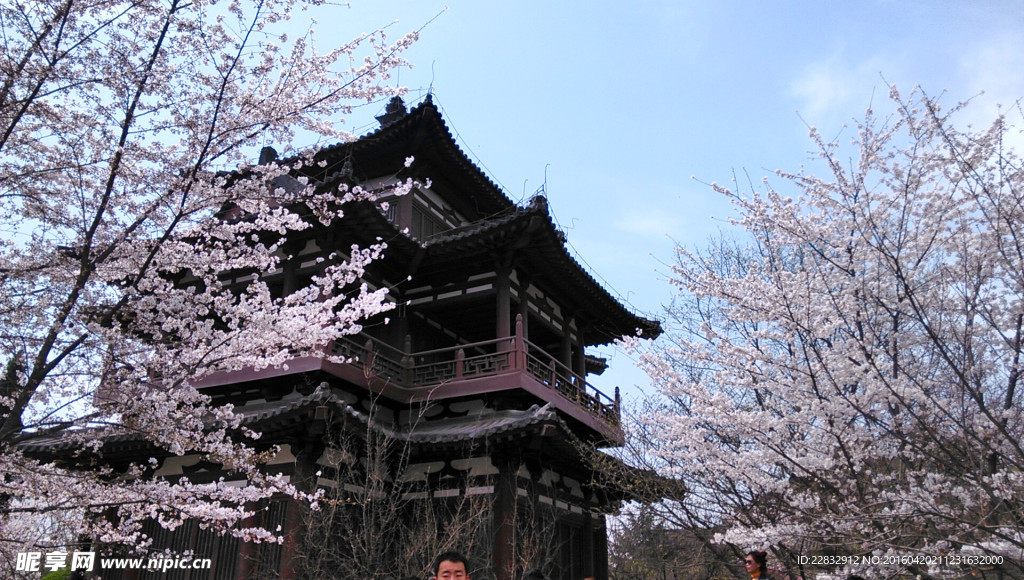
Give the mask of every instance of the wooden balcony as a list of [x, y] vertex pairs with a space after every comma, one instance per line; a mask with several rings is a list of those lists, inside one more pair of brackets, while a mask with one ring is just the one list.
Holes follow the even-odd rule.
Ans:
[[335, 341], [329, 351], [331, 355], [345, 357], [351, 366], [361, 369], [364, 375], [378, 381], [390, 381], [399, 386], [424, 392], [446, 385], [446, 391], [462, 390], [454, 388], [471, 380], [496, 377], [512, 374], [526, 374], [550, 393], [571, 402], [602, 422], [618, 426], [620, 401], [617, 391], [614, 398], [604, 394], [542, 349], [520, 336], [507, 339], [497, 339], [452, 347], [406, 354], [390, 346], [368, 338], [361, 342], [348, 338]]
[[568, 418], [588, 426], [603, 437], [613, 441], [621, 441], [620, 398], [616, 387], [614, 397], [604, 394], [543, 349], [531, 343], [523, 336], [521, 325], [517, 325], [515, 336], [419, 352], [404, 352], [366, 335], [357, 335], [336, 340], [326, 346], [323, 357], [306, 357], [290, 361], [287, 368], [219, 373], [206, 377], [197, 386], [201, 388], [312, 371], [321, 370], [404, 402], [421, 402], [503, 391], [525, 391], [541, 401], [551, 403]]
[[322, 355], [292, 359], [286, 367], [211, 373], [195, 385], [203, 389], [239, 385], [303, 373], [322, 371], [363, 386], [402, 403], [420, 403], [481, 395], [501, 391], [529, 393], [535, 400], [553, 405], [569, 421], [586, 425], [606, 441], [621, 443], [623, 438], [618, 389], [609, 397], [524, 336], [521, 324], [517, 324], [514, 336], [408, 353], [365, 334], [340, 338], [326, 345]]

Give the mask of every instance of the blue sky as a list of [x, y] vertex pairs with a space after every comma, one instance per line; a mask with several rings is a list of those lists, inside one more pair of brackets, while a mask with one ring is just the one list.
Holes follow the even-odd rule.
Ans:
[[[545, 181], [551, 209], [579, 255], [611, 289], [641, 311], [657, 317], [672, 295], [663, 264], [672, 261], [674, 243], [699, 248], [724, 225], [730, 207], [703, 182], [727, 182], [736, 171], [758, 181], [776, 169], [796, 170], [809, 159], [808, 123], [844, 141], [842, 126], [860, 116], [870, 103], [885, 103], [888, 80], [906, 93], [917, 84], [933, 95], [947, 90], [949, 103], [979, 95], [966, 114], [968, 120], [991, 120], [998, 104], [1011, 105], [1024, 95], [1024, 2], [921, 0], [808, 1], [804, 2], [634, 0], [630, 2], [526, 0], [514, 2], [365, 0], [318, 15], [320, 47], [396, 21], [391, 37], [418, 28], [447, 7], [422, 33], [420, 40], [406, 55], [416, 67], [400, 72], [399, 83], [410, 88], [408, 101], [417, 101], [430, 88], [465, 150], [515, 199], [533, 194]], [[617, 385], [635, 395], [646, 382], [625, 355], [608, 346], [594, 352], [611, 358], [612, 370], [591, 382], [608, 393]], [[356, 110], [348, 129], [360, 134], [373, 128], [372, 116], [383, 111], [383, 102]]]

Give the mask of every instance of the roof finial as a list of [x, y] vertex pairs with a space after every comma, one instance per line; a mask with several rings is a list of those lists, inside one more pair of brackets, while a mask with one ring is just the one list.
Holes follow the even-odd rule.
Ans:
[[384, 114], [376, 117], [382, 128], [388, 127], [406, 115], [407, 113], [404, 101], [400, 96], [395, 96], [389, 101]]
[[271, 146], [266, 146], [261, 149], [258, 164], [261, 165], [266, 165], [273, 162], [277, 159], [278, 155], [277, 151]]

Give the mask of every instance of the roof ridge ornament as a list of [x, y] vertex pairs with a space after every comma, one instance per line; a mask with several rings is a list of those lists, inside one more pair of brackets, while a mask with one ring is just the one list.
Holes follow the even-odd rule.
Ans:
[[407, 115], [407, 110], [403, 99], [399, 96], [394, 96], [389, 102], [383, 115], [376, 116], [375, 118], [380, 124], [382, 129], [390, 126]]
[[260, 150], [258, 165], [266, 165], [272, 163], [276, 161], [278, 157], [278, 152], [271, 146], [265, 146]]

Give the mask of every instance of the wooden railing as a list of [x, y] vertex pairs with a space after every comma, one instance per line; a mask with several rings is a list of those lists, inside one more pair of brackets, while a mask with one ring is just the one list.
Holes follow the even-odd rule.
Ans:
[[591, 414], [611, 423], [619, 424], [619, 397], [617, 387], [614, 400], [589, 384], [581, 377], [545, 351], [525, 340], [526, 347], [524, 368], [540, 382], [583, 408]]
[[521, 321], [517, 320], [515, 336], [507, 338], [495, 339], [428, 351], [409, 352], [408, 340], [404, 352], [371, 337], [360, 335], [338, 339], [328, 348], [331, 355], [343, 357], [351, 364], [361, 368], [369, 376], [392, 381], [404, 387], [429, 387], [449, 382], [518, 372], [530, 374], [535, 380], [604, 422], [618, 425], [620, 401], [617, 388], [613, 399], [587, 383], [583, 378], [547, 352], [524, 338]]
[[357, 340], [349, 337], [335, 340], [328, 350], [329, 354], [345, 358], [349, 363], [362, 369], [366, 372], [378, 377], [392, 380], [402, 384], [406, 384], [407, 366], [403, 360], [405, 356], [402, 352], [380, 341], [365, 335], [357, 335], [363, 339], [362, 344]]

